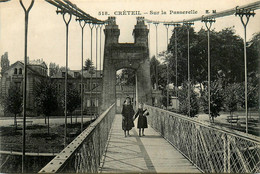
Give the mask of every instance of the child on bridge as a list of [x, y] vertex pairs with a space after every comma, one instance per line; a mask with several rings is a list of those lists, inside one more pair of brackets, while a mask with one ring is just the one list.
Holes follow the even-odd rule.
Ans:
[[141, 128], [142, 130], [142, 136], [146, 136], [144, 134], [144, 129], [147, 128], [148, 128], [147, 121], [147, 117], [145, 116], [149, 115], [149, 111], [148, 113], [146, 108], [144, 111], [143, 107], [143, 103], [140, 103], [139, 106], [138, 110], [134, 117], [135, 120], [138, 116], [138, 120], [137, 127], [139, 130], [139, 136], [141, 136]]

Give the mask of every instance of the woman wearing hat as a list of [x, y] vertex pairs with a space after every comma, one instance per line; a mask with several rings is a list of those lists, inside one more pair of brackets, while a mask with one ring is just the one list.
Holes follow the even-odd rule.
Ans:
[[[122, 128], [124, 131], [125, 138], [128, 134], [128, 136], [130, 136], [129, 131], [130, 130], [131, 130], [133, 126], [134, 128], [133, 117], [135, 112], [134, 112], [130, 97], [127, 97], [124, 103], [122, 111]], [[127, 130], [127, 134], [126, 133]]]

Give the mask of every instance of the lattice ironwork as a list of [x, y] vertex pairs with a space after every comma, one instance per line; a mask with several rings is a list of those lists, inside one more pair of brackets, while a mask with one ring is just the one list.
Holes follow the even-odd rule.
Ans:
[[100, 115], [95, 122], [94, 122], [87, 128], [77, 137], [60, 153], [42, 169], [41, 169], [39, 173], [97, 173], [104, 153], [109, 134], [115, 114], [115, 108], [114, 104], [105, 111], [105, 112]]
[[229, 130], [219, 127], [193, 120], [192, 118], [150, 106], [146, 106], [150, 114], [148, 120], [151, 126], [156, 130], [188, 159], [201, 170], [207, 173], [212, 172], [221, 173], [225, 172], [232, 173], [260, 173], [260, 138], [255, 136], [247, 135], [244, 133]]

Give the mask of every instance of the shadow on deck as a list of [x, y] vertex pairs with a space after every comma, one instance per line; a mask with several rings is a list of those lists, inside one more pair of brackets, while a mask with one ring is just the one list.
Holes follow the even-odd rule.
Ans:
[[[138, 128], [133, 128], [130, 132], [131, 137], [125, 137], [122, 128], [122, 120], [121, 115], [116, 115], [113, 123], [108, 142], [107, 147], [102, 164], [100, 166], [100, 172], [107, 172], [111, 173], [118, 172], [154, 172], [172, 172], [199, 173], [200, 171], [194, 166], [180, 153], [162, 137], [152, 128], [148, 125], [148, 129], [145, 129], [145, 136], [141, 137], [138, 136]], [[134, 125], [137, 125], [136, 121]]]

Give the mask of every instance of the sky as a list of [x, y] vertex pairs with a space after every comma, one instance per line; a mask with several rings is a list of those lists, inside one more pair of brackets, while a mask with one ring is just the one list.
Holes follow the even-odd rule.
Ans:
[[[150, 20], [173, 21], [200, 17], [206, 14], [206, 10], [219, 12], [225, 10], [257, 1], [255, 0], [162, 0], [70, 0], [81, 9], [92, 16], [105, 21], [110, 16], [115, 16], [120, 30], [119, 42], [124, 43], [129, 43], [134, 42], [132, 32], [136, 23], [136, 15], [117, 15], [122, 11], [140, 11], [141, 15]], [[55, 7], [43, 0], [36, 0], [29, 14], [28, 53], [30, 60], [39, 59], [43, 59], [48, 66], [51, 61], [65, 67], [65, 34], [66, 30], [62, 15], [57, 15]], [[12, 0], [8, 2], [0, 3], [0, 56], [7, 52], [11, 64], [19, 60], [23, 60], [24, 54], [24, 12], [18, 0]], [[81, 69], [81, 29], [78, 23], [73, 16], [69, 26], [69, 60], [68, 64], [71, 70]], [[212, 25], [212, 29], [219, 31], [225, 28], [234, 26], [235, 32], [243, 38], [243, 34], [244, 30], [239, 17], [233, 15], [227, 17], [217, 18], [215, 23]], [[256, 15], [250, 18], [247, 29], [247, 40], [251, 39], [253, 34], [260, 31], [260, 10], [255, 10]], [[158, 30], [158, 52], [166, 50], [167, 42], [166, 27], [159, 23]], [[91, 58], [90, 53], [91, 44], [90, 39], [90, 29], [87, 24], [84, 30], [84, 59]], [[93, 32], [93, 47], [92, 58], [94, 65], [96, 65], [96, 57], [98, 57], [98, 70], [100, 66], [99, 28], [98, 31], [98, 52], [96, 55], [96, 30], [94, 27]], [[156, 36], [155, 27], [152, 23], [150, 26], [150, 56], [156, 55]], [[197, 11], [197, 14], [170, 14], [170, 11], [184, 11]], [[195, 31], [199, 31], [202, 27], [205, 28], [204, 24], [199, 21], [194, 24]], [[102, 46], [102, 51], [101, 55], [103, 59], [104, 34], [102, 30], [101, 42]], [[27, 8], [31, 0], [23, 0]], [[169, 37], [170, 38], [173, 27], [169, 27]], [[162, 14], [163, 10], [167, 14]]]

